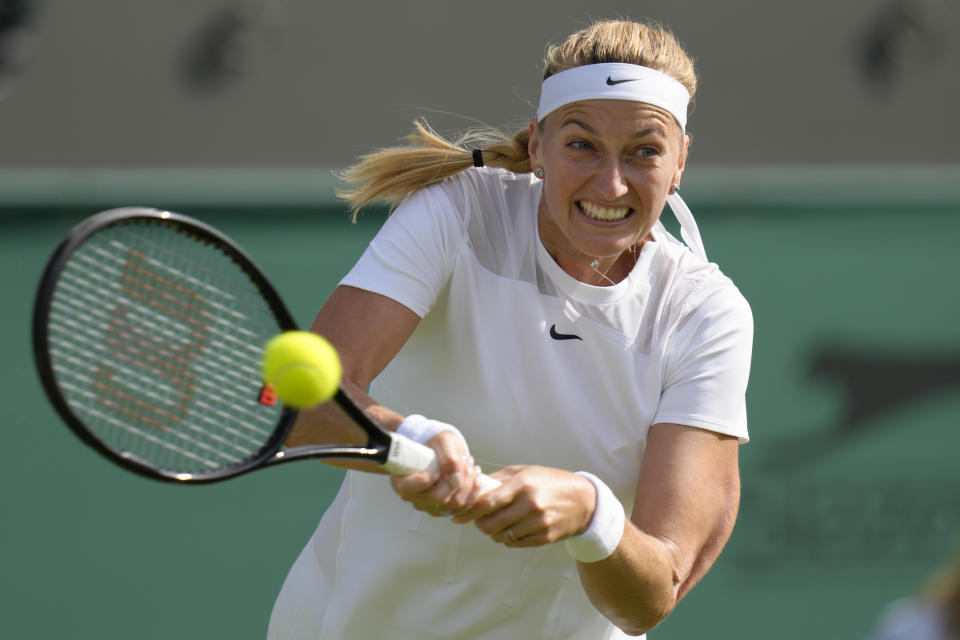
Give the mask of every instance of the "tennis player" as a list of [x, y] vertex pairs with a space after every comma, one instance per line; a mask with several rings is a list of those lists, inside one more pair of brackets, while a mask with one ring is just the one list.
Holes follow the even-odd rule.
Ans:
[[[311, 328], [333, 341], [344, 359], [344, 388], [384, 424], [437, 449], [441, 470], [392, 478], [352, 470], [286, 579], [271, 616], [269, 638], [412, 639], [618, 638], [642, 635], [665, 619], [712, 565], [731, 533], [739, 503], [738, 445], [748, 440], [745, 399], [752, 339], [752, 313], [736, 286], [707, 260], [695, 222], [678, 193], [688, 154], [687, 113], [697, 83], [691, 61], [668, 32], [639, 23], [599, 22], [548, 48], [539, 109], [529, 126], [513, 136], [448, 143], [421, 123], [408, 145], [368, 156], [344, 175], [354, 188], [344, 196], [357, 208], [380, 199], [399, 204], [358, 262], [323, 306]], [[302, 415], [290, 444], [334, 441], [335, 421], [318, 411]], [[681, 223], [683, 242], [669, 234], [658, 220], [666, 202]], [[478, 466], [503, 484], [482, 494], [477, 486]]]

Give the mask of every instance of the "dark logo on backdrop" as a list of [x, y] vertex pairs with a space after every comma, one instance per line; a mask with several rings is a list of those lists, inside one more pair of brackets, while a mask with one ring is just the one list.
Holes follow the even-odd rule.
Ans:
[[841, 402], [836, 415], [819, 424], [813, 424], [783, 436], [767, 447], [762, 463], [760, 482], [745, 481], [741, 507], [741, 520], [746, 523], [733, 543], [733, 552], [753, 571], [782, 570], [783, 564], [816, 565], [835, 571], [838, 565], [872, 567], [879, 564], [920, 566], [939, 561], [943, 550], [955, 545], [960, 523], [960, 512], [956, 507], [960, 481], [954, 469], [934, 460], [928, 468], [884, 467], [884, 457], [898, 456], [894, 451], [873, 449], [872, 473], [855, 460], [837, 457], [890, 428], [911, 429], [924, 414], [913, 415], [909, 408], [935, 398], [953, 398], [960, 389], [960, 352], [948, 345], [884, 350], [831, 341], [812, 346], [808, 356], [810, 379], [833, 390]]
[[639, 78], [614, 79], [609, 75], [606, 81], [606, 85], [613, 86], [625, 83], [632, 82], [639, 80]]
[[810, 354], [809, 376], [814, 380], [829, 384], [838, 391], [843, 401], [843, 408], [833, 422], [795, 434], [779, 444], [768, 462], [769, 468], [795, 467], [809, 464], [827, 454], [860, 441], [865, 436], [884, 426], [884, 422], [875, 419], [887, 414], [897, 412], [936, 393], [955, 393], [960, 387], [960, 354], [950, 351], [941, 354], [891, 353], [875, 352], [843, 344], [822, 344]]
[[582, 340], [582, 338], [575, 334], [566, 334], [557, 332], [555, 323], [550, 327], [550, 337], [555, 340]]

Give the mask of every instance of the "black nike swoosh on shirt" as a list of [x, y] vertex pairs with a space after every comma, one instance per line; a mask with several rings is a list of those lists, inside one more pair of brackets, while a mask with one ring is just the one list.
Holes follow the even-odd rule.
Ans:
[[561, 334], [556, 331], [556, 326], [555, 324], [550, 327], [550, 337], [556, 340], [570, 340], [574, 339], [579, 340], [583, 340], [580, 336], [573, 334]]
[[632, 78], [613, 80], [612, 76], [608, 76], [607, 81], [606, 79], [606, 84], [612, 86], [624, 83], [631, 82], [639, 80], [638, 78]]

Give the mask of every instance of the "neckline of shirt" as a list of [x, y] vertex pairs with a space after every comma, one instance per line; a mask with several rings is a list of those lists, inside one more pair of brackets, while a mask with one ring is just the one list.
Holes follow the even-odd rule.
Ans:
[[650, 234], [650, 239], [641, 248], [636, 263], [626, 278], [613, 285], [605, 286], [591, 285], [580, 281], [566, 273], [548, 252], [540, 236], [537, 226], [537, 211], [535, 207], [533, 218], [537, 263], [564, 294], [573, 299], [586, 304], [597, 305], [615, 302], [632, 291], [637, 283], [643, 281], [643, 274], [649, 271], [650, 264], [658, 249], [659, 221]]

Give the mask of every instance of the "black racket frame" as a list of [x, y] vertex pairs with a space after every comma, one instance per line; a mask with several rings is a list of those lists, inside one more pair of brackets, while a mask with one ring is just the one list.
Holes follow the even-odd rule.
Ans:
[[[101, 454], [130, 471], [146, 477], [174, 482], [213, 482], [235, 476], [259, 466], [276, 457], [276, 462], [281, 462], [289, 456], [276, 456], [294, 423], [297, 412], [289, 407], [284, 407], [273, 433], [261, 449], [247, 458], [222, 468], [207, 472], [187, 474], [158, 469], [130, 454], [121, 453], [108, 446], [85, 427], [83, 422], [71, 409], [59, 389], [50, 355], [47, 319], [58, 279], [74, 252], [92, 236], [108, 227], [135, 221], [154, 222], [176, 226], [183, 232], [215, 246], [222, 251], [249, 276], [274, 314], [281, 331], [298, 329], [294, 319], [271, 283], [249, 256], [221, 232], [202, 222], [178, 213], [145, 207], [124, 207], [100, 212], [78, 223], [56, 249], [45, 267], [37, 292], [33, 311], [32, 328], [33, 355], [44, 390], [56, 411], [77, 437]], [[347, 403], [355, 412], [348, 410], [356, 420], [355, 411], [370, 421], [339, 389], [336, 398], [339, 404]], [[316, 457], [324, 457], [319, 447]]]

